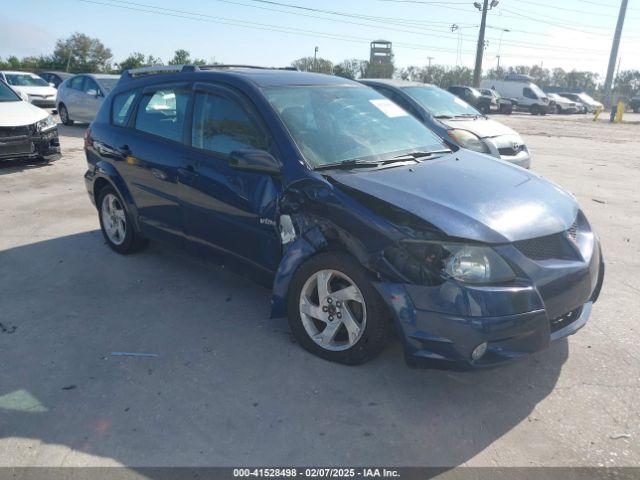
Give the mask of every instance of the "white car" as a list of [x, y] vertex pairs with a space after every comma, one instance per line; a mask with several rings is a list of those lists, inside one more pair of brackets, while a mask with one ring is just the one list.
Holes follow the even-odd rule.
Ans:
[[22, 99], [20, 95], [0, 79], [0, 160], [14, 159], [23, 157], [30, 158], [39, 158], [47, 161], [54, 160], [60, 157], [60, 146], [58, 136], [57, 126], [52, 116], [46, 111]]
[[551, 108], [554, 113], [577, 113], [582, 110], [582, 106], [572, 101], [567, 98], [561, 96], [556, 93], [547, 93], [551, 104]]
[[0, 71], [0, 79], [7, 83], [13, 89], [24, 97], [23, 94], [27, 96], [28, 101], [39, 107], [50, 108], [55, 108], [56, 89], [53, 86], [37, 75], [29, 72], [9, 71]]
[[59, 85], [56, 101], [57, 108], [62, 122], [66, 125], [71, 125], [76, 121], [85, 122], [89, 123], [94, 119], [104, 99], [119, 80], [120, 75], [96, 74], [80, 74], [67, 79]]

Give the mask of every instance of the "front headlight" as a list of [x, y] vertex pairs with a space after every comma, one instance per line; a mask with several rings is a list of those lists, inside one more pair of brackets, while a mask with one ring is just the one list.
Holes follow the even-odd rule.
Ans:
[[486, 144], [476, 135], [469, 131], [461, 129], [454, 129], [447, 132], [450, 137], [458, 144], [463, 148], [482, 153], [489, 154], [490, 151]]
[[41, 132], [49, 130], [55, 127], [56, 125], [55, 121], [51, 115], [48, 115], [47, 117], [37, 122], [37, 129]]
[[430, 270], [455, 279], [463, 283], [482, 284], [507, 282], [515, 279], [515, 274], [509, 265], [491, 247], [478, 245], [450, 242], [418, 241], [408, 240], [403, 243], [412, 256]]

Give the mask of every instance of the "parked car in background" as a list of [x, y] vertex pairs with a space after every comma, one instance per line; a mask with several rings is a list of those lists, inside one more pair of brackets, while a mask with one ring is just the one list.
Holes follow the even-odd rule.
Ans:
[[448, 91], [462, 99], [467, 103], [471, 105], [481, 112], [487, 114], [491, 112], [492, 104], [496, 109], [498, 108], [496, 100], [491, 96], [484, 96], [479, 90], [472, 87], [462, 86], [450, 86]]
[[631, 108], [634, 113], [636, 113], [640, 112], [640, 96], [633, 96], [629, 102], [629, 108]]
[[[493, 97], [496, 107], [497, 113], [506, 114], [511, 114], [516, 103], [515, 101], [506, 98], [501, 96], [497, 91], [490, 89], [480, 89], [481, 93], [485, 96]], [[492, 101], [492, 107], [494, 104]]]
[[55, 107], [56, 89], [50, 85], [47, 81], [33, 73], [16, 71], [0, 71], [0, 79], [9, 85], [14, 90], [27, 95], [28, 101], [37, 106], [45, 108], [51, 108]]
[[578, 103], [583, 106], [584, 113], [594, 113], [598, 109], [604, 108], [603, 104], [597, 101], [590, 96], [584, 92], [578, 93], [565, 92], [561, 92], [559, 95], [572, 101]]
[[[395, 323], [409, 364], [430, 359], [470, 367], [492, 366], [539, 351], [585, 326], [602, 284], [604, 269], [599, 241], [572, 194], [535, 174], [493, 158], [463, 149], [452, 153], [440, 138], [396, 104], [373, 89], [341, 77], [292, 71], [250, 68], [188, 66], [172, 69], [129, 71], [103, 103], [85, 138], [87, 165], [85, 181], [90, 199], [95, 203], [105, 242], [114, 251], [125, 255], [143, 247], [147, 239], [159, 239], [213, 256], [233, 257], [273, 285], [272, 316], [286, 316], [298, 344], [322, 358], [346, 364], [360, 364], [380, 354]], [[148, 108], [158, 98], [166, 108]]]
[[65, 80], [73, 76], [73, 74], [67, 72], [53, 71], [39, 71], [38, 74], [39, 76], [51, 84], [57, 89], [61, 83]]
[[61, 121], [66, 125], [72, 125], [75, 121], [86, 122], [91, 122], [94, 118], [102, 103], [107, 95], [115, 86], [120, 76], [119, 75], [97, 74], [79, 74], [67, 79], [59, 86], [57, 94], [56, 103]]
[[545, 93], [534, 83], [526, 80], [492, 80], [488, 79], [481, 82], [481, 87], [492, 90], [496, 90], [501, 96], [513, 99], [517, 102], [517, 109], [528, 111], [533, 115], [545, 115], [549, 110], [549, 99]]
[[20, 158], [39, 158], [47, 161], [59, 158], [60, 154], [60, 146], [58, 138], [57, 126], [53, 118], [48, 112], [25, 101], [12, 89], [4, 81], [0, 80], [0, 160]]
[[518, 133], [506, 126], [492, 119], [487, 118], [462, 99], [434, 85], [396, 80], [364, 79], [360, 82], [375, 89], [410, 113], [452, 146], [459, 147], [490, 155], [526, 168], [530, 167], [531, 160], [528, 148]]
[[560, 114], [563, 113], [569, 114], [581, 112], [583, 108], [582, 104], [577, 103], [556, 93], [546, 93], [550, 100], [550, 109], [552, 112]]

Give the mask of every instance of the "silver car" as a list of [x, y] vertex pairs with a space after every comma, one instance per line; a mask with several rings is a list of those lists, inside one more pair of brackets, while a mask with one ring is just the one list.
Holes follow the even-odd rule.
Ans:
[[95, 117], [105, 97], [117, 83], [119, 79], [120, 75], [96, 74], [78, 74], [66, 80], [58, 87], [56, 103], [61, 121], [66, 125], [72, 125], [75, 121], [84, 122], [91, 122]]

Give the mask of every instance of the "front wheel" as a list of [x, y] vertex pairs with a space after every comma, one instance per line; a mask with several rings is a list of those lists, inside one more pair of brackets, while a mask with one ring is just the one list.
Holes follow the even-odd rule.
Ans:
[[536, 104], [535, 104], [530, 107], [530, 113], [533, 115], [539, 115], [540, 113], [540, 107]]
[[111, 249], [121, 254], [127, 254], [135, 252], [141, 249], [146, 245], [147, 241], [137, 233], [125, 208], [124, 202], [113, 188], [109, 186], [103, 188], [99, 193], [98, 209], [100, 225], [105, 240]]
[[386, 342], [389, 328], [389, 316], [386, 306], [370, 280], [369, 276], [362, 266], [350, 256], [343, 253], [329, 252], [316, 255], [303, 264], [293, 276], [288, 297], [288, 318], [291, 329], [296, 340], [307, 350], [322, 358], [335, 362], [353, 365], [363, 363], [377, 356], [382, 350]]

